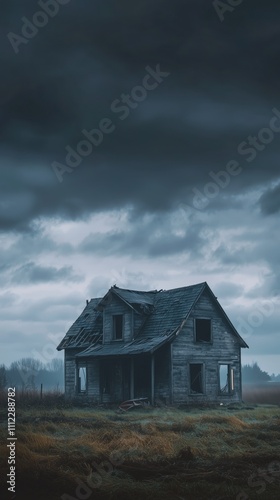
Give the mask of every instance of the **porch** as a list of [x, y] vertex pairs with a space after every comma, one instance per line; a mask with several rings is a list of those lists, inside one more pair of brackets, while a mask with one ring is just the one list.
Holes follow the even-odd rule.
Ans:
[[153, 406], [157, 398], [165, 403], [172, 403], [172, 395], [171, 372], [170, 368], [171, 364], [171, 350], [169, 344], [162, 347], [157, 351], [153, 353], [130, 356], [121, 356], [101, 357], [83, 360], [79, 358], [76, 362], [76, 370], [77, 392], [85, 397], [91, 397], [93, 385], [95, 386], [96, 398], [101, 403], [118, 403], [125, 400], [139, 398], [147, 398]]

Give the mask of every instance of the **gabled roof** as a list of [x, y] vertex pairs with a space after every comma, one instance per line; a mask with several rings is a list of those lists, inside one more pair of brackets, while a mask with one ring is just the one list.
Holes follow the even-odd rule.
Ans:
[[[111, 287], [102, 299], [92, 299], [82, 313], [69, 330], [57, 349], [72, 348], [86, 348], [76, 356], [82, 357], [121, 356], [152, 352], [173, 339], [179, 332], [202, 293], [207, 290], [219, 309], [221, 314], [230, 327], [234, 336], [238, 339], [241, 347], [248, 347], [234, 327], [207, 283], [203, 283], [169, 290], [151, 291], [138, 291]], [[129, 342], [120, 342], [102, 345], [102, 333], [103, 327], [102, 312], [111, 294], [115, 295], [127, 305], [145, 318], [136, 338]]]
[[115, 285], [109, 289], [109, 290], [105, 295], [100, 301], [98, 307], [101, 311], [105, 307], [111, 295], [115, 295], [116, 296], [137, 313], [143, 312], [148, 313], [152, 311], [155, 297], [158, 291], [138, 291], [134, 290], [122, 289]]
[[181, 325], [182, 321], [186, 319], [190, 313], [192, 308], [202, 292], [205, 286], [205, 282], [200, 284], [167, 290], [163, 290], [157, 293], [154, 304], [154, 310], [147, 320], [141, 333], [141, 336], [146, 338], [155, 336], [159, 333], [167, 335], [177, 330]]

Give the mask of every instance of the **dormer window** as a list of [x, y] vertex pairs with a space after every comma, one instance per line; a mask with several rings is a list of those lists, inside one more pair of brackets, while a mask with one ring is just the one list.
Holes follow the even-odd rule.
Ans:
[[113, 318], [113, 339], [116, 340], [122, 340], [123, 338], [123, 315], [114, 315]]
[[211, 343], [212, 339], [211, 324], [211, 319], [196, 319], [195, 322], [195, 342], [204, 343]]

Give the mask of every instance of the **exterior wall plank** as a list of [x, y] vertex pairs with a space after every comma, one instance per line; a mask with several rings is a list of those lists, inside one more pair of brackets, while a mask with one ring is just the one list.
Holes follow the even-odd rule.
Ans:
[[[208, 293], [204, 292], [193, 309], [185, 325], [182, 330], [173, 342], [173, 382], [174, 402], [220, 402], [239, 401], [241, 397], [240, 362], [240, 347], [238, 341], [231, 331], [230, 327], [221, 315], [220, 311]], [[222, 361], [225, 364], [231, 364], [234, 369], [235, 383], [235, 390], [233, 394], [219, 394], [219, 365]], [[204, 363], [205, 390], [205, 394], [190, 394], [190, 363]], [[195, 318], [208, 318], [212, 320], [212, 343], [196, 343], [194, 335], [195, 325]]]

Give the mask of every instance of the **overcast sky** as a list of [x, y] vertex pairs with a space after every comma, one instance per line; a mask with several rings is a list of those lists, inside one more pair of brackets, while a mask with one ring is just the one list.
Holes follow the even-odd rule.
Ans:
[[22, 357], [33, 356], [45, 362], [58, 355], [55, 347], [91, 297], [103, 295], [111, 285], [142, 290], [173, 288], [206, 281], [251, 349], [243, 351], [243, 363], [256, 361], [270, 373], [279, 373], [280, 266], [279, 255], [280, 170], [279, 165], [280, 134], [279, 49], [279, 1], [246, 0], [235, 7], [214, 5], [208, 0], [125, 0], [63, 1], [45, 8], [50, 13], [42, 15], [41, 3], [31, 0], [14, 0], [1, 7], [1, 58], [0, 107], [1, 119], [0, 252], [1, 362], [7, 364]]

